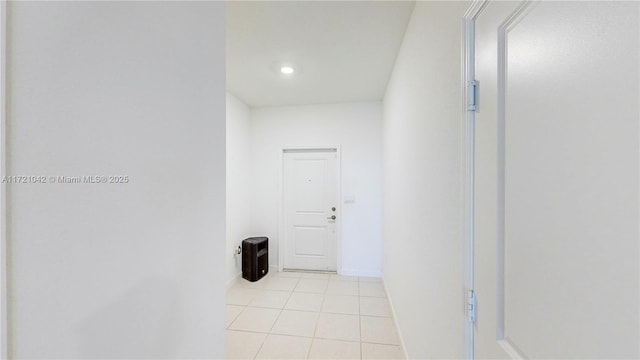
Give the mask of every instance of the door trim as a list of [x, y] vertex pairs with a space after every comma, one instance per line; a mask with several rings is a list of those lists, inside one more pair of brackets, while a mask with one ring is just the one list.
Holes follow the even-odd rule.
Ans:
[[475, 112], [468, 110], [467, 105], [469, 101], [467, 88], [469, 81], [475, 80], [475, 21], [489, 2], [487, 0], [474, 0], [469, 6], [462, 19], [461, 80], [462, 94], [461, 139], [461, 173], [462, 177], [461, 186], [463, 238], [463, 283], [464, 288], [462, 292], [465, 312], [463, 319], [463, 358], [474, 359], [474, 324], [469, 321], [469, 317], [466, 300], [469, 292], [474, 290], [474, 224], [475, 220], [474, 205], [475, 119]]
[[279, 190], [278, 203], [278, 263], [277, 268], [279, 272], [283, 271], [284, 253], [284, 235], [285, 229], [284, 222], [285, 218], [284, 209], [284, 155], [288, 152], [302, 152], [325, 151], [335, 151], [337, 156], [338, 194], [338, 200], [336, 206], [339, 216], [336, 222], [337, 231], [336, 232], [336, 271], [339, 275], [342, 271], [342, 214], [341, 208], [342, 190], [341, 161], [341, 151], [339, 145], [328, 145], [324, 146], [285, 146], [279, 149], [278, 155], [279, 159], [278, 163], [279, 167], [278, 172], [279, 176], [278, 185]]
[[[475, 22], [491, 0], [474, 0], [467, 10], [463, 17], [462, 46], [462, 104], [463, 108], [462, 125], [462, 192], [463, 204], [462, 208], [464, 255], [463, 268], [465, 292], [469, 290], [474, 290], [474, 261], [475, 243], [474, 234], [475, 212], [474, 206], [475, 146], [475, 111], [467, 111], [468, 97], [467, 86], [468, 82], [475, 79]], [[497, 322], [496, 343], [513, 359], [524, 358], [514, 345], [504, 336], [504, 151], [504, 134], [506, 82], [506, 37], [508, 32], [536, 2], [524, 0], [510, 17], [496, 29], [498, 36], [498, 69], [497, 73], [498, 97], [497, 111], [499, 132], [498, 137], [498, 210], [497, 238], [496, 309]], [[474, 359], [474, 333], [475, 325], [465, 316], [463, 348], [463, 356], [469, 359]], [[479, 90], [482, 84], [478, 84]]]

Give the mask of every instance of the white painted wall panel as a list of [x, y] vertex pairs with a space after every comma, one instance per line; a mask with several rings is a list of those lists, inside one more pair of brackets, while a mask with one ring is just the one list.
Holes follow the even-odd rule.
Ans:
[[[505, 143], [505, 334], [526, 357], [534, 358], [638, 358], [640, 341], [639, 264], [639, 161], [640, 49], [639, 4], [635, 2], [601, 2], [579, 3], [556, 2], [537, 6], [508, 33], [508, 53]], [[577, 90], [574, 84], [588, 77], [590, 86]]]
[[461, 191], [460, 182], [461, 60], [461, 20], [468, 2], [416, 2], [412, 17], [407, 29], [384, 100], [383, 183], [384, 199], [383, 234], [384, 244], [383, 277], [393, 305], [408, 358], [462, 358], [462, 328], [464, 314], [462, 276]]
[[68, 176], [89, 175], [129, 175], [129, 184], [13, 184], [8, 187], [8, 236], [10, 263], [9, 333], [11, 358], [219, 358], [223, 356], [225, 219], [225, 142], [224, 3], [200, 2], [13, 2], [8, 5], [8, 173], [18, 175]]

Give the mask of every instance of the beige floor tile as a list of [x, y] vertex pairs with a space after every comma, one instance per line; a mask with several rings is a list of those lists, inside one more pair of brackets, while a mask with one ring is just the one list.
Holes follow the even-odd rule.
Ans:
[[330, 295], [326, 294], [324, 300], [321, 311], [325, 313], [351, 314], [358, 315], [359, 313], [359, 301], [357, 296], [334, 295]]
[[353, 295], [357, 296], [359, 293], [359, 286], [358, 282], [348, 281], [330, 281], [326, 291], [327, 294], [340, 295]]
[[381, 278], [379, 277], [359, 277], [359, 281], [362, 282], [374, 282], [378, 283], [381, 282]]
[[359, 295], [362, 296], [383, 297], [387, 297], [385, 293], [384, 288], [381, 283], [371, 282], [359, 282]]
[[230, 324], [234, 321], [244, 308], [243, 306], [231, 305], [226, 305], [225, 312], [225, 317], [226, 323], [225, 328], [228, 328]]
[[249, 304], [249, 306], [256, 307], [274, 308], [281, 309], [283, 308], [289, 298], [291, 292], [282, 291], [264, 290], [260, 290]]
[[388, 345], [378, 344], [362, 343], [362, 359], [392, 359], [397, 360], [404, 359], [403, 353], [401, 347], [396, 345]]
[[301, 278], [306, 279], [316, 279], [329, 280], [331, 275], [332, 274], [326, 273], [312, 273], [302, 272], [301, 274]]
[[361, 325], [361, 338], [363, 342], [375, 343], [379, 344], [400, 345], [399, 337], [393, 320], [392, 318], [362, 316], [360, 317]]
[[257, 281], [252, 282], [247, 280], [243, 278], [239, 278], [236, 282], [235, 286], [238, 286], [248, 288], [260, 289], [264, 288], [264, 285], [266, 281], [266, 277], [263, 278]]
[[263, 288], [266, 290], [289, 291], [293, 290], [298, 282], [298, 278], [293, 278], [278, 276], [274, 276], [266, 279]]
[[312, 342], [312, 338], [310, 338], [270, 334], [265, 341], [256, 358], [257, 359], [306, 359]]
[[252, 289], [239, 286], [233, 286], [227, 291], [226, 298], [226, 304], [233, 305], [240, 305], [244, 306], [249, 304], [258, 293], [259, 291], [256, 289]]
[[264, 341], [267, 335], [265, 334], [237, 331], [231, 331], [227, 330], [225, 333], [225, 337], [226, 359], [250, 359], [254, 358]]
[[373, 316], [390, 317], [392, 316], [390, 307], [387, 298], [369, 297], [360, 297], [360, 315]]
[[247, 307], [235, 320], [230, 326], [229, 329], [234, 330], [261, 332], [269, 333], [281, 311], [276, 309], [259, 308]]
[[283, 310], [275, 323], [271, 332], [275, 334], [309, 337], [313, 337], [318, 319], [318, 313], [314, 312]]
[[316, 330], [315, 337], [319, 338], [352, 341], [360, 341], [360, 324], [357, 315], [333, 314], [325, 313], [321, 313], [318, 322]]
[[352, 342], [337, 340], [321, 339], [315, 338], [313, 342], [309, 356], [310, 359], [360, 359], [360, 342]]
[[357, 276], [349, 276], [333, 274], [330, 276], [330, 280], [333, 281], [355, 281], [357, 282], [359, 280]]
[[320, 293], [325, 293], [329, 282], [329, 280], [315, 279], [311, 279], [301, 278], [296, 286], [294, 291], [297, 292]]
[[324, 294], [307, 293], [303, 293], [293, 292], [290, 297], [284, 308], [291, 310], [311, 311], [320, 312], [323, 301], [324, 297]]

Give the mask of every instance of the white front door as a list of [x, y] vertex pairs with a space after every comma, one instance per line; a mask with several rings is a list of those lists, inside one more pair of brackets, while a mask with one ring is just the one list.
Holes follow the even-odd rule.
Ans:
[[475, 325], [475, 357], [480, 358], [639, 358], [639, 352], [639, 159], [639, 2], [539, 2], [532, 4], [496, 1], [488, 3], [477, 18], [475, 60], [479, 99], [476, 113], [475, 170], [475, 290], [477, 301], [477, 321]]
[[288, 150], [284, 152], [284, 190], [284, 245], [283, 268], [292, 269], [336, 271], [337, 247], [336, 248], [338, 216], [338, 198], [339, 178], [337, 152], [334, 148], [327, 150]]

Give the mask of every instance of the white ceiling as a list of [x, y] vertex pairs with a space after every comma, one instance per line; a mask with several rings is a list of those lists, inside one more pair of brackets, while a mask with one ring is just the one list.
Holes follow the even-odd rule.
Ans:
[[[227, 2], [227, 82], [228, 90], [249, 105], [254, 107], [378, 100], [382, 99], [399, 48], [413, 8], [414, 2], [400, 1], [272, 1], [243, 2]], [[280, 64], [292, 62], [299, 68], [293, 76], [287, 77], [279, 73]]]

